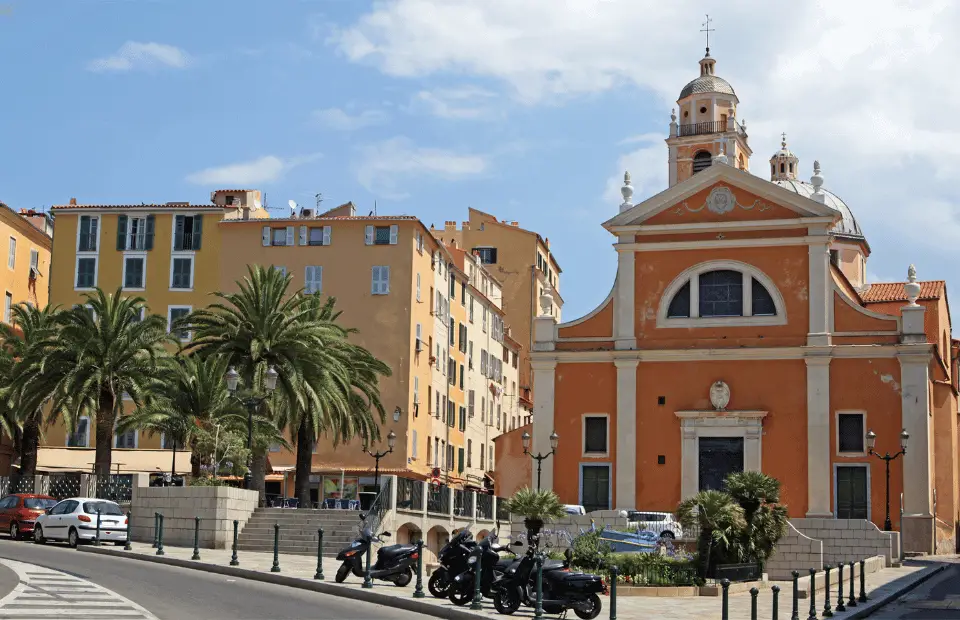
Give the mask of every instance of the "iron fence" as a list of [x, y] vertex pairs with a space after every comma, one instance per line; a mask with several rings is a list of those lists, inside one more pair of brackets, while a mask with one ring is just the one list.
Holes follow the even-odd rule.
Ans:
[[443, 485], [431, 485], [428, 496], [427, 505], [427, 509], [428, 513], [433, 513], [443, 515], [449, 515], [449, 491], [447, 486]]
[[398, 477], [397, 480], [398, 487], [397, 492], [397, 509], [402, 510], [409, 510], [419, 512], [423, 510], [423, 484], [421, 481]]
[[384, 516], [389, 509], [392, 479], [386, 478], [380, 482], [380, 490], [370, 507], [365, 514], [363, 524], [368, 527], [376, 534], [382, 522]]
[[[636, 586], [692, 586], [701, 584], [698, 578], [696, 565], [692, 562], [658, 562], [637, 566], [622, 565], [618, 567], [619, 583]], [[609, 570], [606, 570], [606, 578], [610, 579]]]
[[762, 572], [760, 564], [755, 562], [750, 563], [734, 564], [718, 564], [714, 569], [714, 573], [712, 577], [718, 581], [725, 579], [731, 582], [737, 582], [752, 581], [760, 579]]
[[468, 512], [468, 503], [467, 492], [461, 489], [454, 489], [454, 515], [461, 517], [467, 516]]
[[48, 494], [58, 500], [60, 500], [71, 497], [77, 497], [82, 495], [81, 490], [81, 473], [58, 473], [49, 475]]
[[0, 477], [0, 495], [6, 495], [16, 493], [34, 493], [34, 479], [31, 475], [26, 477], [22, 477], [18, 480], [13, 481], [8, 477]]
[[476, 518], [482, 520], [493, 520], [493, 496], [485, 493], [478, 493], [476, 496], [477, 505]]
[[510, 514], [506, 507], [508, 499], [497, 497], [496, 517], [496, 521], [509, 522], [510, 518]]
[[130, 502], [132, 499], [132, 488], [133, 476], [129, 474], [117, 474], [106, 477], [97, 477], [95, 493], [98, 499], [104, 499], [116, 502]]

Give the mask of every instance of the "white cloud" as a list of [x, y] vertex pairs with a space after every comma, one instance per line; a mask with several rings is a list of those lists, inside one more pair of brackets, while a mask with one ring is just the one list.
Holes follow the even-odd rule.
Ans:
[[455, 119], [474, 119], [490, 117], [495, 113], [491, 106], [493, 100], [498, 96], [494, 93], [481, 88], [469, 86], [458, 88], [427, 90], [421, 91], [416, 94], [411, 102], [411, 108], [424, 108], [429, 113], [440, 118]]
[[174, 46], [152, 42], [147, 43], [126, 41], [115, 54], [93, 60], [88, 65], [88, 69], [95, 72], [116, 71], [125, 71], [163, 67], [182, 69], [187, 67], [190, 63], [190, 56], [183, 50]]
[[327, 108], [329, 109], [318, 110], [314, 112], [314, 118], [322, 124], [332, 129], [340, 131], [351, 131], [370, 126], [384, 123], [388, 117], [383, 111], [377, 110], [365, 110], [357, 114], [352, 115], [340, 108]]
[[208, 168], [189, 174], [186, 178], [187, 182], [199, 185], [240, 186], [256, 185], [273, 182], [281, 178], [285, 173], [298, 166], [318, 159], [321, 154], [313, 154], [305, 156], [283, 159], [273, 155], [264, 156], [254, 160], [229, 164], [217, 167]]
[[447, 149], [420, 147], [405, 137], [395, 137], [387, 140], [360, 148], [356, 172], [358, 180], [366, 189], [378, 195], [398, 200], [407, 197], [407, 193], [401, 188], [405, 181], [427, 177], [455, 180], [479, 175], [488, 170], [488, 159], [481, 155], [461, 153]]

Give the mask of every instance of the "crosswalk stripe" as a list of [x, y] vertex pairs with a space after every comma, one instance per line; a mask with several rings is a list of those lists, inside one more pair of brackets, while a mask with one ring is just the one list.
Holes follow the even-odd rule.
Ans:
[[90, 581], [61, 572], [13, 560], [0, 559], [0, 563], [12, 569], [18, 576], [20, 582], [12, 592], [0, 600], [0, 620], [22, 620], [59, 618], [156, 620], [155, 616], [138, 604]]

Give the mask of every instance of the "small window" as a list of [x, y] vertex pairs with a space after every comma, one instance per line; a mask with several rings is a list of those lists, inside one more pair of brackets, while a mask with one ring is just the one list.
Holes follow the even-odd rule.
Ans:
[[668, 310], [668, 318], [690, 318], [690, 284], [688, 281], [675, 295], [670, 304]]
[[[136, 250], [140, 251], [148, 249], [147, 242], [148, 229], [153, 227], [148, 225], [147, 218], [137, 217], [126, 219], [126, 227], [129, 229], [125, 235], [125, 250]], [[121, 223], [124, 216], [120, 216]], [[152, 230], [148, 233], [153, 236]]]
[[830, 261], [832, 265], [839, 267], [840, 265], [840, 257], [839, 250], [833, 249], [829, 250], [830, 256]]
[[175, 217], [174, 236], [174, 251], [191, 251], [201, 249], [202, 227], [202, 215], [189, 216], [178, 215]]
[[35, 249], [30, 249], [30, 267], [34, 270], [39, 272], [39, 251]]
[[168, 332], [173, 333], [182, 341], [187, 341], [190, 337], [190, 332], [182, 326], [176, 324], [190, 313], [192, 307], [184, 306], [182, 307], [171, 307], [169, 310], [168, 323]]
[[77, 420], [77, 423], [73, 433], [70, 434], [67, 439], [67, 447], [88, 447], [89, 433], [89, 418], [85, 417], [82, 417]]
[[309, 230], [309, 245], [314, 246], [330, 245], [330, 229], [329, 225], [324, 227], [311, 227]]
[[137, 430], [131, 430], [125, 433], [115, 435], [115, 447], [121, 449], [135, 449], [137, 446]]
[[865, 438], [864, 423], [864, 413], [842, 413], [838, 415], [838, 453], [862, 454], [865, 452], [864, 445]]
[[719, 270], [699, 274], [699, 308], [701, 317], [734, 317], [743, 315], [743, 275], [739, 272], [731, 270]]
[[305, 266], [304, 289], [305, 293], [310, 294], [318, 293], [322, 292], [322, 276], [323, 266]]
[[376, 226], [374, 229], [374, 245], [386, 245], [391, 243], [391, 226]]
[[13, 269], [15, 268], [16, 258], [17, 241], [16, 238], [11, 236], [9, 239], [8, 260], [8, 268]]
[[287, 246], [287, 235], [286, 228], [280, 227], [282, 228], [271, 228], [271, 246]]
[[608, 418], [605, 416], [585, 416], [584, 421], [584, 454], [607, 454], [607, 426]]
[[124, 283], [123, 287], [126, 289], [139, 289], [144, 287], [144, 281], [145, 259], [142, 257], [128, 257], [124, 258]]
[[773, 300], [766, 288], [755, 279], [751, 278], [752, 284], [752, 316], [776, 316], [776, 308]]
[[792, 161], [789, 165], [789, 169], [790, 173], [794, 173], [795, 171], [795, 163], [793, 162]]
[[497, 248], [485, 247], [472, 248], [474, 252], [478, 253], [482, 264], [497, 264]]
[[174, 257], [172, 263], [171, 289], [192, 289], [192, 271], [193, 259], [189, 257]]
[[6, 291], [4, 301], [4, 314], [3, 318], [4, 322], [8, 324], [12, 324], [12, 312], [13, 298], [12, 293]]
[[78, 237], [78, 252], [96, 252], [97, 248], [98, 230], [99, 218], [95, 216], [81, 216]]
[[700, 151], [693, 157], [693, 173], [695, 174], [710, 167], [712, 163], [712, 154], [707, 151]]
[[390, 266], [373, 266], [372, 269], [371, 294], [376, 295], [385, 295], [389, 293], [389, 276]]
[[79, 257], [77, 261], [77, 267], [76, 288], [81, 289], [90, 288], [94, 288], [96, 284], [97, 258], [93, 257]]
[[780, 165], [780, 173], [785, 173], [785, 165], [786, 164], [782, 163]]

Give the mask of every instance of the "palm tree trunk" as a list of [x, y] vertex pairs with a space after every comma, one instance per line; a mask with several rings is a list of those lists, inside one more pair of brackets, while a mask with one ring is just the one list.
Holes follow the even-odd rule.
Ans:
[[701, 529], [697, 547], [698, 556], [697, 560], [699, 577], [704, 580], [709, 573], [711, 566], [712, 530], [701, 525]]
[[96, 450], [95, 454], [94, 473], [99, 477], [108, 478], [111, 472], [112, 461], [113, 433], [115, 420], [113, 414], [112, 403], [105, 408], [101, 400], [101, 408], [97, 416], [95, 434], [95, 442]]
[[306, 416], [304, 416], [297, 431], [297, 443], [295, 477], [295, 495], [298, 500], [299, 508], [308, 508], [312, 507], [310, 500], [310, 479], [312, 464], [313, 439]]
[[191, 477], [195, 479], [200, 478], [200, 470], [202, 462], [202, 458], [198, 451], [196, 438], [191, 440]]
[[21, 448], [21, 463], [20, 472], [23, 477], [31, 477], [35, 476], [38, 459], [38, 449], [40, 433], [40, 411], [24, 419]]
[[265, 506], [265, 480], [267, 461], [267, 456], [265, 451], [259, 452], [255, 450], [251, 464], [251, 489], [258, 491], [259, 495], [258, 506]]

